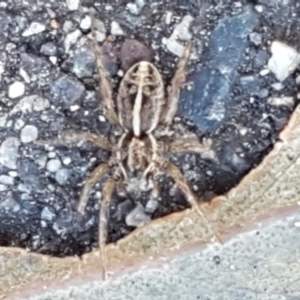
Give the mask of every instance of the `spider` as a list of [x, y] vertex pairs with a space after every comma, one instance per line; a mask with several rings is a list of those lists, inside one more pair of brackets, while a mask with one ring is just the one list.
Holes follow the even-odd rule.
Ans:
[[205, 221], [208, 228], [213, 232], [215, 237], [219, 238], [206, 218], [180, 169], [164, 157], [163, 153], [167, 151], [175, 153], [191, 151], [200, 153], [206, 157], [213, 158], [214, 154], [210, 146], [199, 142], [196, 136], [183, 137], [170, 140], [170, 129], [177, 110], [181, 87], [185, 80], [185, 69], [188, 62], [191, 50], [191, 42], [186, 46], [169, 86], [165, 89], [163, 80], [157, 68], [150, 62], [142, 61], [135, 64], [128, 70], [121, 81], [116, 99], [114, 99], [111, 84], [104, 66], [101, 51], [94, 35], [91, 42], [95, 57], [100, 81], [99, 88], [104, 109], [104, 114], [110, 124], [118, 127], [122, 132], [118, 141], [111, 142], [107, 137], [89, 132], [62, 132], [58, 138], [44, 141], [38, 141], [39, 144], [64, 144], [89, 141], [103, 149], [111, 151], [111, 156], [107, 162], [103, 162], [94, 169], [83, 186], [77, 208], [78, 212], [83, 215], [88, 202], [90, 189], [106, 174], [111, 174], [103, 184], [100, 202], [101, 206], [99, 210], [98, 244], [102, 262], [102, 273], [104, 280], [106, 276], [106, 263], [105, 248], [107, 233], [107, 216], [111, 197], [115, 188], [129, 192], [129, 187], [133, 186], [137, 190], [147, 183], [151, 183], [151, 193], [152, 197], [158, 197], [158, 193], [156, 176], [161, 170], [172, 178], [177, 186], [184, 194], [189, 204]]

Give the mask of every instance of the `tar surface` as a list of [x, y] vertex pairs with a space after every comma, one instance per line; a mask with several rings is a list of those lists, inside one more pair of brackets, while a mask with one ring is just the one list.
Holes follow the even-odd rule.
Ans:
[[[192, 39], [194, 48], [188, 68], [187, 83], [183, 88], [176, 120], [198, 134], [200, 139], [209, 138], [213, 140], [213, 148], [217, 155], [215, 160], [204, 159], [200, 154], [186, 153], [165, 155], [182, 170], [195, 194], [207, 201], [235, 186], [247, 172], [260, 163], [263, 158], [272, 148], [297, 103], [297, 70], [280, 83], [266, 65], [271, 56], [270, 46], [273, 41], [279, 40], [299, 51], [300, 10], [295, 1], [236, 1], [232, 4], [220, 1], [140, 1], [120, 3], [96, 1], [60, 1], [54, 3], [30, 1], [25, 4], [15, 0], [13, 4], [0, 3], [0, 77], [0, 245], [22, 246], [37, 252], [61, 255], [81, 254], [88, 251], [97, 244], [99, 198], [103, 179], [92, 190], [84, 218], [75, 211], [83, 182], [97, 164], [107, 160], [110, 154], [87, 143], [82, 145], [41, 147], [32, 143], [38, 139], [55, 137], [65, 129], [94, 131], [108, 136], [114, 134], [102, 113], [93, 53], [87, 39], [90, 33], [89, 10], [93, 10], [98, 21], [98, 38], [105, 49], [106, 65], [115, 87], [115, 93], [124, 71], [137, 60], [146, 59], [152, 60], [162, 73], [166, 82], [172, 77], [181, 47], [180, 42]], [[187, 203], [170, 178], [162, 175], [159, 182], [160, 196], [157, 201], [149, 200], [149, 195], [143, 194], [136, 198], [133, 194], [121, 197], [114, 193], [111, 203], [108, 231], [108, 242], [114, 242], [130, 233], [135, 227], [127, 225], [126, 218], [138, 207], [142, 221], [157, 218], [188, 207]], [[273, 101], [285, 97], [286, 101]]]

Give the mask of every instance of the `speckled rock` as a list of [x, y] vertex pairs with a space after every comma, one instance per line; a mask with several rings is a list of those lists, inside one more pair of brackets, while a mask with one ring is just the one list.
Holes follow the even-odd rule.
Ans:
[[10, 169], [16, 169], [17, 165], [18, 153], [20, 142], [17, 138], [13, 137], [8, 137], [1, 143], [0, 150], [0, 163], [4, 166]]
[[62, 76], [55, 81], [51, 87], [51, 92], [53, 96], [53, 101], [58, 101], [64, 103], [65, 106], [69, 106], [73, 104], [80, 99], [83, 95], [85, 89], [84, 88], [82, 84], [77, 80], [68, 76]]

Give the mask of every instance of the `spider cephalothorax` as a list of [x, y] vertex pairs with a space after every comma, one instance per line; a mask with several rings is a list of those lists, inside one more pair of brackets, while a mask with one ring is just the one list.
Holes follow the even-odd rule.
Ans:
[[84, 213], [92, 186], [107, 173], [113, 174], [103, 184], [100, 202], [101, 204], [99, 219], [99, 246], [103, 263], [103, 271], [106, 275], [104, 247], [106, 242], [106, 229], [108, 206], [113, 192], [116, 186], [122, 186], [122, 193], [140, 189], [150, 189], [153, 197], [158, 196], [158, 191], [154, 176], [159, 172], [164, 172], [174, 180], [178, 188], [181, 189], [190, 205], [205, 219], [194, 195], [179, 168], [167, 160], [162, 154], [166, 150], [175, 153], [189, 151], [198, 152], [211, 158], [214, 154], [210, 147], [199, 142], [196, 136], [184, 136], [179, 139], [170, 138], [169, 129], [176, 113], [181, 86], [185, 78], [185, 69], [191, 49], [191, 43], [187, 45], [181, 58], [178, 63], [177, 68], [169, 86], [165, 89], [163, 80], [158, 70], [152, 63], [144, 61], [135, 64], [127, 72], [121, 81], [116, 99], [113, 98], [112, 88], [103, 63], [101, 53], [94, 38], [92, 42], [100, 79], [100, 91], [103, 103], [104, 113], [110, 123], [120, 128], [122, 132], [119, 139], [115, 142], [111, 142], [104, 136], [88, 132], [63, 132], [59, 138], [46, 141], [39, 141], [43, 144], [89, 141], [102, 148], [111, 151], [112, 154], [108, 162], [103, 163], [96, 167], [84, 184], [78, 204], [78, 210], [82, 215]]

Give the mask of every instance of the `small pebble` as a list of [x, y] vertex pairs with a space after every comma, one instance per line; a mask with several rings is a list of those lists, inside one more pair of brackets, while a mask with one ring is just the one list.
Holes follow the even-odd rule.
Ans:
[[92, 23], [91, 20], [90, 16], [86, 15], [81, 21], [80, 23], [80, 27], [82, 30], [86, 30], [90, 29]]
[[69, 165], [71, 162], [72, 161], [70, 157], [67, 157], [63, 158], [63, 164], [65, 165]]
[[76, 10], [78, 9], [80, 4], [80, 0], [66, 0], [68, 9], [72, 11]]
[[46, 26], [45, 25], [38, 22], [32, 22], [28, 28], [23, 32], [22, 36], [25, 37], [29, 36], [43, 32], [46, 28]]
[[284, 87], [282, 83], [280, 82], [276, 82], [278, 83], [275, 83], [271, 85], [273, 89], [277, 90], [278, 91], [282, 90]]
[[16, 169], [17, 167], [18, 151], [20, 143], [18, 139], [14, 137], [8, 137], [7, 139], [3, 141], [0, 147], [0, 163], [4, 166], [10, 169]]
[[55, 175], [55, 179], [60, 185], [64, 185], [67, 181], [69, 176], [69, 170], [67, 169], [62, 168], [57, 171]]
[[14, 106], [10, 113], [10, 115], [14, 114], [20, 111], [23, 113], [26, 113], [36, 111], [42, 111], [50, 107], [50, 104], [48, 100], [38, 95], [31, 95], [23, 98]]
[[111, 34], [117, 36], [121, 36], [125, 34], [122, 28], [120, 27], [119, 23], [115, 22], [117, 21], [112, 21], [111, 26]]
[[51, 209], [48, 207], [44, 207], [41, 213], [41, 219], [44, 220], [50, 221], [54, 219], [55, 215], [54, 209], [52, 207]]
[[6, 175], [0, 175], [0, 183], [6, 185], [13, 185], [14, 183], [14, 178]]
[[22, 143], [29, 143], [34, 141], [37, 140], [38, 136], [38, 130], [35, 126], [31, 125], [26, 125], [21, 131], [20, 138]]
[[24, 95], [25, 91], [25, 87], [24, 83], [17, 81], [15, 82], [9, 86], [8, 94], [9, 98], [11, 98], [13, 99], [21, 96]]
[[49, 172], [56, 172], [60, 169], [61, 165], [61, 161], [58, 159], [52, 159], [48, 161], [46, 167]]
[[138, 203], [136, 207], [126, 216], [126, 223], [128, 226], [139, 227], [143, 225], [151, 220], [149, 216], [145, 214], [145, 210], [143, 206], [139, 203]]
[[300, 62], [300, 54], [296, 50], [296, 49], [286, 44], [279, 41], [274, 41], [271, 46], [272, 57], [268, 60], [268, 67], [275, 75], [278, 81], [284, 81], [288, 76], [292, 74], [298, 66]]
[[67, 35], [64, 42], [65, 52], [68, 53], [72, 45], [74, 45], [81, 36], [82, 34], [80, 30], [78, 29], [74, 30], [76, 31], [71, 32], [68, 34]]

